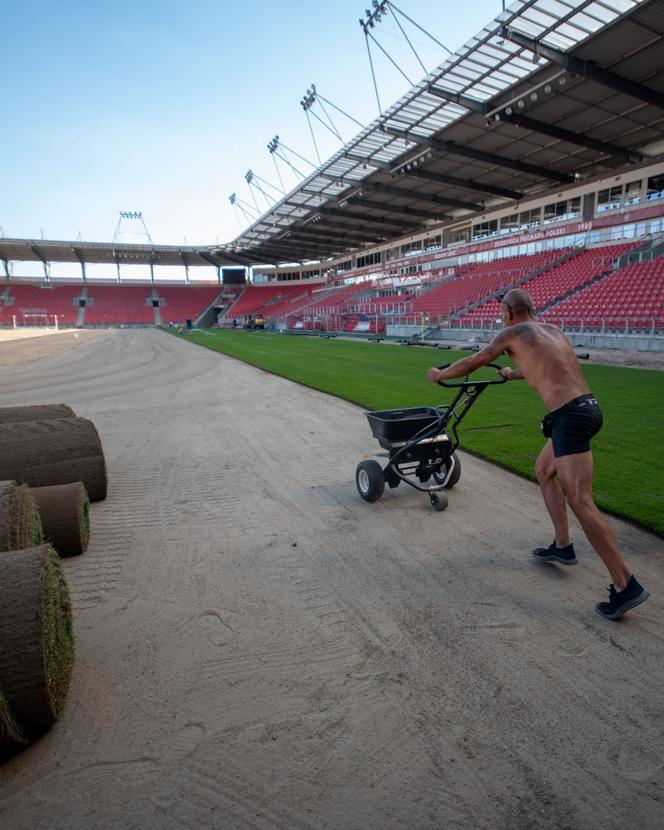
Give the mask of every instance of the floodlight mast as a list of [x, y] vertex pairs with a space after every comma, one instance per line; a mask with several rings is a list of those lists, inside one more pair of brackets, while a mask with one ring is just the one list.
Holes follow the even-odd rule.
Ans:
[[245, 175], [245, 179], [250, 187], [251, 188], [255, 187], [262, 194], [266, 201], [268, 206], [268, 210], [272, 208], [276, 204], [276, 200], [273, 197], [269, 196], [257, 182], [262, 181], [250, 168]]
[[365, 9], [366, 20], [360, 17], [359, 22], [364, 34], [376, 98], [380, 116], [382, 112], [369, 40], [370, 38], [387, 59], [412, 87], [413, 83], [403, 70], [374, 36], [371, 30], [375, 28], [382, 18], [390, 12], [403, 37], [407, 43], [426, 76], [428, 71], [407, 34], [399, 18], [403, 18], [432, 40], [451, 56], [452, 51], [431, 34], [428, 30], [419, 24], [389, 0], [372, 0], [372, 9]]
[[124, 220], [128, 220], [129, 222], [136, 221], [141, 223], [143, 230], [138, 232], [134, 231], [122, 231], [125, 233], [132, 235], [138, 235], [145, 236], [150, 244], [154, 244], [144, 219], [142, 211], [121, 211], [119, 213], [119, 218], [116, 227], [113, 239], [113, 242], [118, 242], [118, 239], [123, 221]]
[[267, 144], [267, 148], [272, 155], [279, 158], [291, 168], [300, 179], [306, 178], [305, 174], [295, 167], [289, 160], [289, 159], [279, 152], [280, 148], [291, 153], [315, 169], [316, 169], [316, 165], [299, 154], [295, 151], [288, 147], [281, 141], [279, 136], [275, 135]]
[[249, 224], [253, 224], [258, 217], [259, 213], [254, 217], [251, 212], [255, 209], [247, 203], [243, 201], [234, 193], [229, 196], [229, 201], [233, 207], [237, 206], [242, 212]]

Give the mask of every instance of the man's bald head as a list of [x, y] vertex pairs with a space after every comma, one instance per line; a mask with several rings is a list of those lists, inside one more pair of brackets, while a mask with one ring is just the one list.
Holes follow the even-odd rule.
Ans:
[[501, 302], [509, 310], [511, 318], [534, 318], [535, 314], [532, 298], [524, 289], [514, 288], [509, 291], [502, 297]]

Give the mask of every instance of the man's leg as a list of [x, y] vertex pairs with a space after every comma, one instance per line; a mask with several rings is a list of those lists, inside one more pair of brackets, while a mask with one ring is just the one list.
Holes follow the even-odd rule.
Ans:
[[622, 590], [630, 579], [630, 572], [618, 548], [616, 537], [605, 518], [594, 503], [592, 496], [592, 486], [593, 464], [592, 453], [589, 451], [555, 458], [558, 474], [563, 486], [567, 500], [580, 523], [589, 542], [603, 561], [609, 572], [613, 583], [618, 590]]
[[555, 543], [558, 548], [564, 548], [570, 544], [570, 539], [565, 497], [556, 479], [557, 471], [557, 460], [553, 453], [552, 441], [549, 439], [539, 454], [535, 464], [535, 472], [548, 511], [554, 526], [555, 536]]

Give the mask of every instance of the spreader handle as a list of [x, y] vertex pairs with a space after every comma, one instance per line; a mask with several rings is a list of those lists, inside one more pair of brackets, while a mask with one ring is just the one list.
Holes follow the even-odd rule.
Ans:
[[[508, 379], [500, 374], [499, 379], [491, 380], [484, 380], [468, 381], [468, 375], [466, 375], [465, 380], [456, 382], [438, 381], [438, 385], [450, 388], [455, 388], [469, 386], [484, 386], [505, 383]], [[504, 367], [491, 363], [486, 364], [486, 366], [495, 369], [499, 372]], [[451, 364], [447, 363], [436, 367], [441, 370], [450, 366]]]

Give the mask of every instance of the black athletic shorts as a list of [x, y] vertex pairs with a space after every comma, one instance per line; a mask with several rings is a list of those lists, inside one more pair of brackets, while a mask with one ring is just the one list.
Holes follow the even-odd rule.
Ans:
[[574, 399], [547, 414], [541, 424], [543, 435], [552, 439], [554, 454], [557, 457], [590, 451], [590, 439], [594, 437], [602, 427], [603, 419], [602, 411], [592, 393], [587, 393]]

